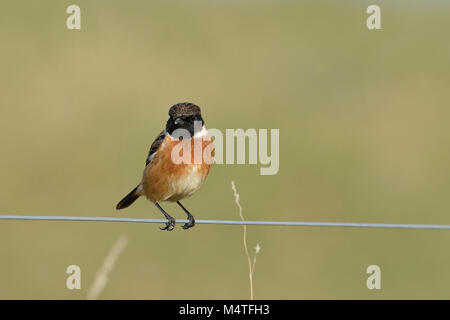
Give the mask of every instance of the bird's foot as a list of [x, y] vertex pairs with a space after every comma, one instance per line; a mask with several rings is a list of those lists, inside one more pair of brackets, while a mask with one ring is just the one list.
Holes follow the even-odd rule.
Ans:
[[169, 217], [167, 223], [166, 221], [166, 225], [164, 227], [160, 227], [161, 231], [162, 230], [172, 231], [174, 229], [175, 225], [175, 219], [171, 217]]
[[185, 230], [186, 230], [194, 226], [195, 226], [195, 220], [193, 216], [191, 215], [192, 216], [188, 216], [188, 220], [189, 220], [188, 222], [184, 224], [182, 228]]

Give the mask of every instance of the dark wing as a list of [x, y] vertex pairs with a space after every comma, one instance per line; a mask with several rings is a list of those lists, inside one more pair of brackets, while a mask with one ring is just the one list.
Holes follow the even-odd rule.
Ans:
[[162, 143], [165, 137], [165, 131], [162, 131], [156, 138], [152, 144], [150, 148], [150, 150], [146, 160], [146, 166], [151, 162], [155, 154]]

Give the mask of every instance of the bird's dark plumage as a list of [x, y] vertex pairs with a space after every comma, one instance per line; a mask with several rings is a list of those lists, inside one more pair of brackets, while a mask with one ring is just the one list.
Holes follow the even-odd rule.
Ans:
[[179, 103], [172, 106], [169, 111], [169, 116], [174, 119], [181, 116], [187, 116], [200, 114], [200, 107], [192, 103], [186, 102], [182, 102], [184, 103]]
[[149, 153], [146, 160], [146, 166], [150, 163], [159, 147], [162, 143], [164, 141], [165, 135], [165, 131], [162, 131], [156, 138], [153, 142], [150, 148]]
[[141, 196], [137, 193], [138, 186], [135, 188], [126, 196], [117, 204], [116, 209], [118, 210], [123, 209], [128, 207], [136, 200]]

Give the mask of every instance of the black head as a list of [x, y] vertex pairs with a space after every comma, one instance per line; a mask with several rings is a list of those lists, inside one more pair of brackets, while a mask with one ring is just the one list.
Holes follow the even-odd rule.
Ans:
[[[191, 137], [200, 130], [204, 124], [201, 114], [200, 107], [194, 104], [185, 102], [176, 104], [170, 108], [169, 113], [169, 118], [166, 125], [166, 130], [170, 135], [177, 129], [184, 129], [189, 132]], [[197, 122], [197, 125], [194, 129], [194, 122]]]

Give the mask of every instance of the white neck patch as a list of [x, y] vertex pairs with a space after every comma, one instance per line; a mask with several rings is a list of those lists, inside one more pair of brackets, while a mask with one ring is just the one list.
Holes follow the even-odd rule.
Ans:
[[[201, 138], [207, 136], [208, 132], [204, 125], [201, 130], [196, 133], [195, 133], [193, 138]], [[178, 140], [178, 139], [173, 137], [173, 136], [166, 131], [165, 130], [165, 134], [171, 138], [173, 140]]]
[[194, 138], [200, 138], [206, 136], [208, 132], [207, 131], [204, 125], [202, 128], [202, 130], [198, 131], [200, 132], [195, 133]]

